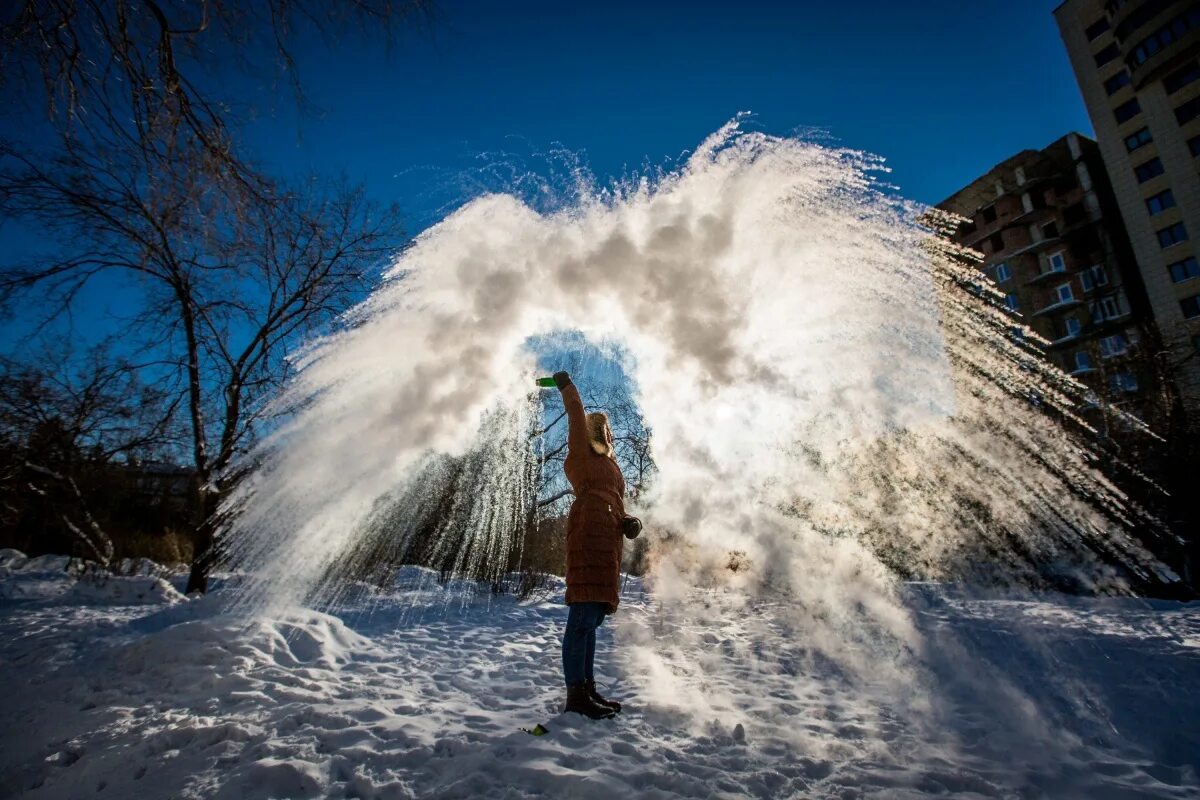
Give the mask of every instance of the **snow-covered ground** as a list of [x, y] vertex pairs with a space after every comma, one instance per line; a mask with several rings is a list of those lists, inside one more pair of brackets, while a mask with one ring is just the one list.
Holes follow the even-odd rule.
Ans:
[[[864, 680], [813, 653], [783, 607], [719, 590], [696, 590], [683, 603], [665, 606], [630, 579], [620, 611], [601, 630], [600, 683], [628, 706], [616, 720], [594, 722], [559, 713], [559, 634], [565, 614], [560, 592], [533, 603], [442, 587], [420, 570], [408, 570], [396, 591], [349, 602], [334, 615], [303, 609], [273, 621], [247, 621], [228, 611], [231, 591], [189, 601], [154, 575], [74, 581], [53, 558], [25, 561], [9, 551], [0, 555], [0, 796], [42, 798], [115, 797], [580, 797], [898, 797], [940, 794], [958, 797], [1198, 797], [1200, 779], [1200, 604], [992, 595], [935, 585], [909, 585], [904, 596], [924, 642], [914, 671], [904, 680]], [[541, 722], [551, 733], [535, 738], [518, 729]]]

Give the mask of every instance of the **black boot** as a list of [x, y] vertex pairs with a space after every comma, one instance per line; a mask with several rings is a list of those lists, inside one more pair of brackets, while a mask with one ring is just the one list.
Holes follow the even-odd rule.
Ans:
[[609, 708], [596, 703], [591, 699], [584, 683], [567, 686], [567, 699], [564, 712], [570, 712], [579, 713], [592, 719], [604, 719], [614, 716], [616, 712]]
[[620, 702], [607, 699], [600, 695], [596, 689], [594, 680], [589, 680], [584, 683], [588, 696], [595, 704], [610, 709], [615, 713], [619, 713], [622, 707]]

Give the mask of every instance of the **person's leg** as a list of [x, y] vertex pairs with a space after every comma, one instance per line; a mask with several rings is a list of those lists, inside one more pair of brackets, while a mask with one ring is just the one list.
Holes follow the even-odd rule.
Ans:
[[577, 603], [569, 605], [568, 616], [563, 638], [562, 659], [564, 680], [568, 687], [581, 683], [585, 680], [585, 663], [587, 655], [587, 644], [588, 638], [587, 615], [583, 604]]
[[[589, 630], [586, 642], [586, 655], [584, 665], [584, 681], [594, 681], [594, 661], [596, 646], [596, 630], [603, 621], [603, 612], [600, 613], [599, 619]], [[590, 615], [589, 622], [594, 621], [594, 616]]]
[[589, 641], [594, 654], [594, 642], [595, 628], [603, 618], [603, 605], [598, 617], [592, 607], [599, 604], [577, 603], [571, 605], [563, 640], [563, 671], [567, 689], [567, 700], [564, 711], [581, 713], [593, 719], [607, 718], [615, 712], [611, 708], [597, 704], [591, 697], [585, 675], [589, 662]]
[[596, 645], [596, 629], [602, 625], [606, 617], [607, 611], [607, 604], [597, 603], [591, 611], [591, 617], [595, 624], [591, 631], [588, 642], [587, 660], [585, 666], [585, 682], [591, 701], [619, 713], [622, 707], [619, 702], [605, 698], [596, 691], [594, 672], [594, 660]]

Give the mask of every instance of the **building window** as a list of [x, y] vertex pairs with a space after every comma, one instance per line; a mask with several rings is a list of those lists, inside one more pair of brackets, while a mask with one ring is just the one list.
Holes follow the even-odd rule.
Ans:
[[1134, 169], [1139, 184], [1164, 173], [1164, 168], [1159, 157], [1155, 157], [1138, 165]]
[[1180, 304], [1183, 315], [1186, 319], [1194, 319], [1200, 316], [1200, 295], [1195, 295], [1180, 301]]
[[982, 209], [981, 214], [984, 223], [991, 223], [996, 221], [997, 217], [997, 213], [994, 205]]
[[1136, 97], [1113, 109], [1113, 113], [1117, 123], [1120, 124], [1129, 120], [1141, 112], [1140, 105]]
[[1106, 272], [1103, 266], [1098, 264], [1080, 273], [1079, 277], [1084, 291], [1089, 291], [1099, 286], [1107, 285], [1108, 282]]
[[1078, 319], [1073, 316], [1065, 320], [1066, 335], [1069, 337], [1076, 337], [1080, 332], [1081, 328], [1081, 324]]
[[1085, 34], [1088, 40], [1092, 41], [1110, 28], [1109, 20], [1105, 17], [1101, 17], [1085, 29]]
[[998, 253], [1004, 249], [1004, 243], [1002, 234], [998, 232], [989, 237], [989, 243], [992, 253]]
[[1106, 92], [1110, 96], [1115, 93], [1121, 88], [1130, 84], [1131, 80], [1129, 73], [1123, 69], [1105, 81], [1104, 85]]
[[973, 220], [967, 220], [961, 224], [957, 232], [959, 236], [966, 236], [976, 231], [977, 227]]
[[1148, 211], [1151, 216], [1158, 214], [1165, 210], [1176, 206], [1176, 202], [1171, 190], [1167, 189], [1147, 199], [1145, 203]]
[[[1171, 20], [1139, 43], [1133, 50], [1128, 60], [1131, 66], [1139, 66], [1164, 48], [1176, 41], [1193, 28], [1200, 27], [1200, 7], [1189, 11]], [[1096, 56], [1098, 67], [1100, 56], [1099, 52]]]
[[1095, 65], [1100, 67], [1116, 58], [1120, 54], [1116, 43], [1111, 43], [1094, 55]]
[[1124, 354], [1128, 348], [1128, 344], [1123, 334], [1118, 334], [1113, 335], [1102, 338], [1099, 342], [1100, 353], [1103, 358], [1108, 358]]
[[1172, 94], [1178, 91], [1178, 90], [1200, 78], [1200, 62], [1193, 61], [1167, 76], [1163, 80], [1163, 85], [1168, 94]]
[[1009, 280], [1011, 277], [1011, 273], [1007, 263], [1001, 262], [995, 266], [995, 280], [998, 282], [1003, 282]]
[[[1126, 8], [1126, 16], [1114, 30], [1114, 37], [1123, 41], [1128, 41], [1134, 33], [1159, 16], [1167, 6], [1172, 5], [1175, 0], [1152, 0], [1140, 3], [1133, 0], [1107, 0], [1105, 7], [1108, 14], [1115, 14], [1123, 8]], [[1131, 10], [1125, 7], [1133, 5]]]
[[1164, 249], [1184, 241], [1188, 240], [1188, 235], [1182, 222], [1176, 223], [1158, 231], [1157, 235], [1160, 247]]
[[1048, 256], [1049, 272], [1064, 272], [1066, 268], [1064, 255], [1062, 251], [1058, 251]]
[[1197, 97], [1182, 104], [1173, 111], [1179, 125], [1184, 125], [1200, 115], [1200, 97]]
[[1131, 373], [1123, 372], [1109, 376], [1108, 383], [1111, 392], [1113, 393], [1137, 391], [1138, 383], [1136, 377]]
[[1055, 295], [1057, 299], [1055, 304], [1058, 304], [1070, 302], [1074, 299], [1070, 283], [1057, 286], [1055, 290]]
[[1005, 296], [1005, 306], [1011, 311], [1017, 311], [1019, 308], [1019, 304], [1017, 296], [1010, 293]]
[[1200, 265], [1194, 256], [1190, 256], [1186, 258], [1168, 265], [1168, 270], [1171, 276], [1173, 282], [1177, 283], [1194, 278], [1200, 277]]
[[1057, 223], [1052, 221], [1052, 222], [1047, 223], [1041, 227], [1041, 232], [1044, 239], [1053, 239], [1058, 237], [1059, 233]]
[[1149, 143], [1153, 140], [1148, 127], [1144, 127], [1138, 131], [1125, 138], [1124, 142], [1128, 152], [1132, 152]]
[[1075, 363], [1076, 371], [1092, 370], [1092, 363], [1090, 354], [1086, 351], [1079, 351], [1075, 353]]
[[1189, 138], [1187, 143], [1191, 154], [1194, 157], [1200, 155], [1200, 135]]
[[1093, 323], [1099, 323], [1107, 320], [1114, 319], [1124, 316], [1127, 312], [1124, 305], [1122, 296], [1118, 293], [1101, 298], [1089, 304], [1089, 309]]

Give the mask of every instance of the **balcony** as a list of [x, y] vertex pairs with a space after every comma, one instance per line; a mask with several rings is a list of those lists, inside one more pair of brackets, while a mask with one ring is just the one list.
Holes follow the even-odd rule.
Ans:
[[1055, 270], [1051, 269], [1039, 273], [1025, 282], [1026, 286], [1040, 283], [1048, 278], [1057, 276], [1062, 279], [1069, 279], [1070, 275], [1065, 269], [1061, 270]]
[[1055, 245], [1062, 244], [1062, 238], [1056, 236], [1037, 241], [1013, 251], [1006, 253], [1007, 257], [1016, 257], [1031, 252], [1035, 252], [1043, 248]]
[[[1151, 0], [1147, 2], [1137, 2], [1133, 0], [1121, 0], [1117, 2], [1107, 2], [1106, 6], [1110, 19], [1112, 35], [1118, 39], [1125, 39], [1129, 38], [1131, 24], [1145, 25], [1145, 17], [1161, 13], [1168, 4], [1162, 0]], [[1141, 17], [1142, 19], [1131, 20], [1130, 17]]]
[[1075, 297], [1069, 300], [1063, 301], [1061, 300], [1043, 308], [1033, 312], [1032, 316], [1035, 317], [1070, 309], [1080, 306], [1083, 302]]
[[1072, 334], [1068, 334], [1049, 342], [1048, 347], [1055, 348], [1075, 343], [1081, 339], [1081, 333], [1076, 333]]
[[1113, 323], [1125, 323], [1132, 313], [1131, 309], [1118, 307], [1114, 313], [1108, 314], [1105, 310], [1101, 309], [1101, 314], [1097, 315], [1093, 315], [1092, 325], [1092, 329], [1098, 332], [1106, 332], [1112, 330]]
[[1017, 216], [1009, 220], [1006, 224], [1008, 226], [1027, 224], [1035, 220], [1047, 217], [1056, 217], [1059, 210], [1055, 205], [1044, 205], [1028, 211], [1024, 211]]
[[[1135, 91], [1140, 91], [1147, 85], [1195, 54], [1200, 46], [1200, 10], [1193, 8], [1189, 9], [1175, 4], [1145, 3], [1140, 5], [1153, 12], [1136, 31], [1130, 31], [1129, 37], [1121, 42], [1121, 57], [1129, 67]], [[1118, 23], [1117, 28], [1123, 27]]]

